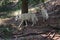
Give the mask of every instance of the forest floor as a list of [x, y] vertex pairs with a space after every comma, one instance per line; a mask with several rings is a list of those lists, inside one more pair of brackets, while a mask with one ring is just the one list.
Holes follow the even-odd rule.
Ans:
[[[17, 23], [14, 18], [4, 18], [4, 19], [2, 19], [0, 18], [0, 40], [60, 40], [60, 29], [57, 30], [57, 29], [53, 29], [49, 24], [50, 21], [47, 20], [47, 22], [44, 22], [42, 21], [42, 18], [40, 18], [40, 17], [38, 18], [40, 20], [37, 22], [37, 24], [32, 27], [32, 26], [29, 25], [30, 26], [24, 27], [23, 25], [21, 28], [23, 28], [21, 30], [17, 29], [20, 22], [20, 21], [17, 21]], [[8, 16], [9, 17], [6, 12], [4, 15], [0, 13], [0, 17], [2, 17], [2, 16], [7, 17]], [[9, 27], [10, 30], [9, 31], [11, 31], [11, 32], [8, 32], [8, 31], [4, 30], [5, 29], [5, 27]], [[56, 22], [57, 21], [51, 20], [51, 22]], [[51, 24], [55, 26], [56, 24]], [[9, 38], [6, 37], [6, 34]], [[10, 33], [13, 33], [10, 35]], [[55, 17], [54, 19], [56, 19]], [[11, 30], [13, 30], [12, 32]], [[59, 19], [58, 20], [60, 21]], [[50, 10], [50, 9], [49, 9]], [[39, 15], [39, 14], [38, 15]], [[58, 15], [57, 15], [58, 16]], [[57, 26], [58, 27], [58, 26]], [[3, 29], [2, 29], [3, 28]], [[10, 28], [11, 28], [11, 29]], [[7, 29], [8, 30], [8, 29]], [[5, 35], [4, 34], [5, 34]], [[9, 35], [8, 34], [9, 34]]]
[[[21, 29], [22, 27], [22, 30], [18, 30], [17, 28], [20, 22], [20, 21], [17, 22], [13, 19], [15, 18], [8, 18], [4, 19], [0, 19], [0, 25], [5, 24], [4, 25], [6, 28], [6, 25], [12, 25], [9, 27], [12, 27], [12, 29], [15, 28], [13, 32], [13, 36], [12, 34], [11, 38], [7, 39], [6, 38], [4, 39], [4, 37], [2, 36], [5, 36], [0, 34], [1, 36], [0, 35], [0, 40], [55, 40], [60, 40], [60, 31], [58, 29], [58, 31], [52, 28], [47, 25], [49, 23], [41, 21], [41, 19], [38, 21], [36, 25], [32, 27], [32, 26], [23, 27], [22, 25]], [[2, 26], [0, 26], [0, 27], [1, 27]], [[6, 33], [6, 35], [7, 35], [7, 34]]]

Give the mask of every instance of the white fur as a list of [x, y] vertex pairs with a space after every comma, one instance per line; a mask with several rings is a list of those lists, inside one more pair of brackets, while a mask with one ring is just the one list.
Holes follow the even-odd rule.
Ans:
[[41, 11], [43, 19], [47, 20], [49, 17], [49, 16], [46, 9], [42, 8]]
[[[36, 25], [36, 23], [38, 20], [37, 16], [35, 14], [31, 13], [23, 13], [25, 14], [21, 14], [16, 16], [16, 20], [20, 20], [24, 21], [25, 20], [32, 21], [33, 22], [32, 27], [35, 23]], [[19, 16], [19, 17], [18, 18], [18, 16]], [[26, 24], [27, 26], [27, 23]]]

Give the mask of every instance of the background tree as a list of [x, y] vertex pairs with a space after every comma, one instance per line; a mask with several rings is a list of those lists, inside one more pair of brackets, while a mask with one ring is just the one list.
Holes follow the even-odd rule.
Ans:
[[22, 13], [28, 13], [28, 0], [22, 0]]

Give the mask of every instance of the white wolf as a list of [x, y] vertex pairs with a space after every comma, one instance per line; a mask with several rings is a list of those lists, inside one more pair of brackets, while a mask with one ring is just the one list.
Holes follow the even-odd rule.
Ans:
[[18, 20], [22, 20], [20, 25], [18, 26], [20, 27], [24, 20], [26, 24], [27, 27], [27, 21], [25, 20], [32, 21], [33, 24], [31, 25], [34, 26], [34, 23], [35, 25], [38, 20], [37, 16], [35, 15], [37, 14], [31, 13], [23, 13], [25, 14], [21, 14], [17, 15], [15, 20], [17, 21]]
[[41, 7], [41, 11], [43, 19], [47, 20], [49, 17], [49, 16], [46, 9], [42, 8]]

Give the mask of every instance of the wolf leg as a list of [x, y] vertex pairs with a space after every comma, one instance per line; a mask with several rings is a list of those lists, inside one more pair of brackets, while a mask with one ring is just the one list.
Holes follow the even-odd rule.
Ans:
[[25, 20], [26, 25], [24, 26], [28, 26], [27, 20]]
[[23, 20], [22, 20], [18, 27], [19, 28], [20, 28], [23, 22]]

